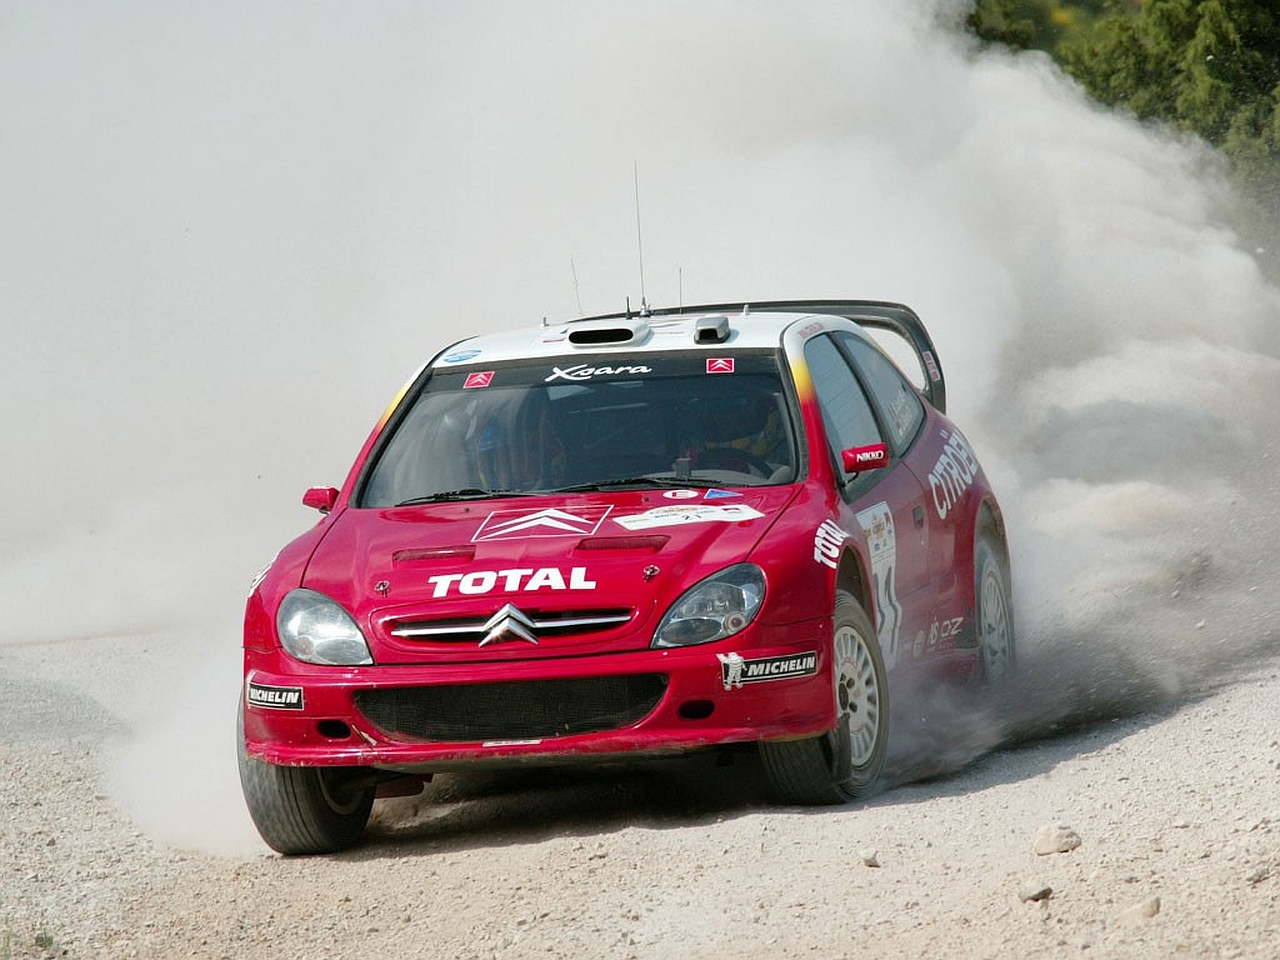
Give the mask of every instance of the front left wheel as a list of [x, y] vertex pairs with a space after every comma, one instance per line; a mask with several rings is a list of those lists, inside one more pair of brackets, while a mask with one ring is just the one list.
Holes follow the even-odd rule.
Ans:
[[244, 745], [242, 716], [239, 734], [239, 770], [244, 798], [252, 819], [264, 841], [277, 852], [288, 855], [301, 855], [335, 853], [355, 845], [363, 834], [377, 790], [364, 768], [322, 767], [289, 767], [270, 764], [247, 757]]
[[804, 740], [763, 742], [759, 747], [763, 765], [776, 794], [785, 802], [805, 804], [837, 804], [869, 795], [875, 790], [886, 759], [889, 734], [889, 704], [887, 674], [877, 638], [868, 616], [850, 593], [837, 591], [832, 644], [832, 664], [837, 726], [826, 734]]

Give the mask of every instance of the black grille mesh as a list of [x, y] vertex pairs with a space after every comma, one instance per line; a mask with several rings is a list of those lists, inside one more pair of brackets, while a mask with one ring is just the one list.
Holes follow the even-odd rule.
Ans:
[[410, 739], [451, 742], [539, 739], [622, 728], [638, 722], [655, 708], [666, 689], [667, 677], [658, 673], [601, 677], [365, 690], [355, 693], [356, 707], [373, 723], [391, 735]]

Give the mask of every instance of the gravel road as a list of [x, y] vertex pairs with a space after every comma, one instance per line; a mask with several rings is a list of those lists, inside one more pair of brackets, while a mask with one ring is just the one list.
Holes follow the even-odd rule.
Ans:
[[[0, 867], [0, 958], [373, 958], [854, 958], [868, 954], [903, 957], [1276, 957], [1280, 947], [1280, 665], [1246, 655], [1169, 693], [1152, 684], [1126, 708], [1108, 697], [1029, 731], [984, 754], [956, 717], [932, 746], [951, 744], [959, 769], [902, 784], [861, 805], [820, 810], [770, 806], [753, 754], [726, 765], [707, 758], [600, 771], [440, 777], [419, 797], [378, 802], [367, 845], [338, 857], [281, 859], [257, 844], [237, 803], [227, 725], [213, 735], [223, 748], [168, 756], [148, 747], [146, 765], [125, 762], [149, 744], [141, 721], [151, 705], [127, 667], [182, 659], [154, 640], [113, 638], [0, 648], [0, 691], [5, 705], [0, 763], [4, 855]], [[171, 805], [194, 839], [177, 844], [124, 808], [120, 798], [148, 794]], [[1017, 715], [1016, 702], [1042, 698], [1061, 676], [1030, 661], [1008, 697], [989, 708]], [[900, 764], [902, 778], [920, 776], [931, 759]]]

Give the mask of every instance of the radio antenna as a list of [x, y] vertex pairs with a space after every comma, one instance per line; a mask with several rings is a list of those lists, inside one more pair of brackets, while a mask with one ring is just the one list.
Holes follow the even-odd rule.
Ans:
[[575, 298], [579, 316], [583, 316], [583, 311], [580, 296], [580, 291], [578, 277], [575, 264], [573, 258], [570, 258], [571, 271], [573, 278]]
[[645, 292], [642, 235], [640, 215], [640, 204], [638, 180], [638, 162], [633, 161], [633, 176], [635, 195], [637, 234], [637, 247], [638, 251], [641, 303], [640, 316], [647, 316], [649, 311]]

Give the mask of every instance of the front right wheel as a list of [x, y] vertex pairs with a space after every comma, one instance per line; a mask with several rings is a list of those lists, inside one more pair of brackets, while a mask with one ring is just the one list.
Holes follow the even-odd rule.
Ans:
[[286, 855], [301, 855], [335, 853], [355, 845], [362, 836], [370, 814], [376, 790], [365, 768], [319, 767], [289, 767], [270, 764], [250, 758], [245, 751], [242, 712], [239, 727], [239, 770], [243, 793], [250, 815], [262, 838], [273, 850]]
[[832, 642], [832, 666], [837, 725], [831, 732], [811, 738], [789, 741], [765, 741], [759, 746], [763, 765], [776, 794], [785, 802], [805, 804], [834, 804], [866, 796], [876, 789], [887, 751], [889, 731], [889, 705], [887, 675], [879, 644], [868, 616], [850, 593], [837, 591]]
[[1007, 555], [1002, 543], [990, 532], [984, 529], [978, 536], [975, 546], [975, 618], [979, 657], [979, 677], [983, 682], [994, 683], [1002, 680], [1012, 673], [1016, 665], [1016, 653], [1012, 596]]

